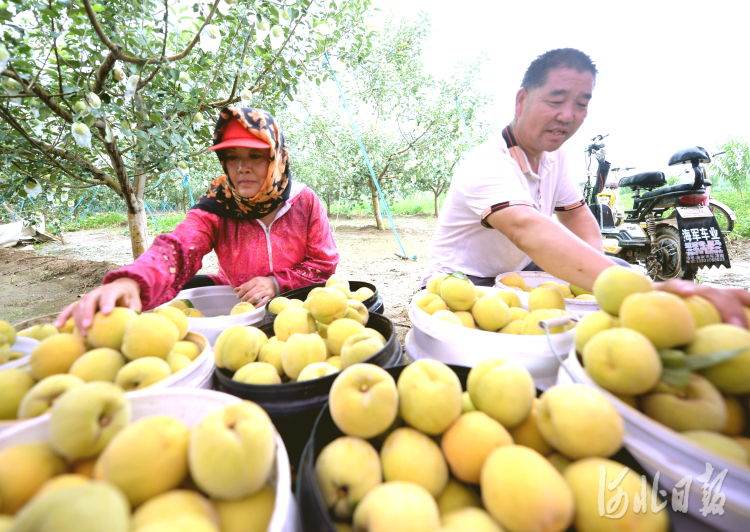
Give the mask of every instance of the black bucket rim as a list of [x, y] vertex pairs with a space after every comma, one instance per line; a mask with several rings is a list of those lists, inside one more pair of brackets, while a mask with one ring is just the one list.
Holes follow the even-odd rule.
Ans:
[[[294, 493], [295, 498], [298, 510], [298, 521], [300, 532], [308, 532], [303, 523], [301, 496], [303, 477], [307, 476], [302, 472], [307, 461], [312, 462], [310, 466], [312, 469], [314, 479], [314, 460], [318, 457], [312, 456], [314, 453], [314, 439], [325, 414], [330, 412], [330, 407], [327, 401], [321, 409], [313, 425], [310, 436], [304, 446], [297, 470], [297, 476]], [[322, 498], [319, 488], [316, 483], [312, 491], [314, 501], [318, 507], [326, 510], [322, 513], [325, 517], [326, 525], [331, 532], [338, 530], [332, 517]], [[462, 390], [465, 391], [468, 374], [471, 369], [470, 367], [445, 364], [449, 367], [456, 373], [462, 385]], [[382, 368], [390, 374], [397, 383], [400, 373], [410, 364], [403, 364], [386, 368]], [[456, 371], [456, 367], [460, 369], [460, 373]], [[465, 371], [465, 375], [460, 375]]]
[[[301, 392], [306, 388], [315, 388], [310, 391], [310, 396], [316, 396], [315, 390], [320, 390], [324, 388], [330, 389], [334, 379], [339, 375], [340, 371], [320, 378], [299, 382], [283, 382], [279, 384], [263, 385], [243, 383], [232, 379], [234, 372], [214, 366], [214, 376], [224, 389], [230, 386], [251, 392], [261, 393], [267, 391], [278, 390], [280, 386], [285, 391], [296, 391]], [[402, 358], [402, 354], [398, 357], [394, 355], [403, 349], [398, 339], [394, 323], [386, 316], [372, 313], [369, 317], [366, 327], [370, 326], [370, 321], [374, 316], [376, 321], [382, 320], [384, 325], [390, 326], [391, 336], [386, 338], [386, 343], [382, 349], [366, 359], [361, 363], [369, 363], [385, 351], [391, 350], [395, 353], [392, 358]], [[273, 322], [256, 327], [265, 333], [269, 339], [276, 334], [268, 334], [268, 330], [273, 333]], [[327, 391], [324, 399], [327, 401]]]
[[[318, 456], [312, 456], [314, 452], [314, 438], [325, 415], [330, 416], [330, 407], [327, 402], [321, 409], [316, 419], [309, 437], [304, 446], [297, 470], [297, 476], [295, 484], [294, 495], [297, 506], [297, 522], [300, 532], [309, 532], [304, 524], [303, 517], [305, 509], [300, 501], [303, 481], [307, 476], [305, 471], [308, 461], [312, 470], [312, 480], [313, 484], [312, 495], [315, 504], [324, 510], [323, 512], [326, 528], [314, 532], [336, 532], [338, 528], [323, 500], [315, 476], [315, 460]], [[645, 475], [653, 483], [653, 477], [647, 475], [644, 469], [623, 444], [620, 450], [608, 459], [619, 462], [641, 475]], [[466, 383], [471, 367], [445, 364], [455, 372], [462, 385], [462, 390], [466, 391], [467, 385]], [[397, 382], [401, 372], [410, 364], [403, 364], [395, 366], [384, 368]], [[675, 512], [668, 506], [664, 509], [670, 513], [669, 527], [668, 532], [675, 532]], [[544, 392], [536, 388], [537, 398]], [[573, 525], [565, 532], [575, 532]]]
[[[374, 294], [362, 302], [368, 310], [372, 307], [376, 306], [380, 298], [380, 303], [382, 304], [378, 290], [374, 284], [364, 281], [349, 281], [350, 290], [355, 285], [360, 285], [355, 288], [358, 289], [364, 287], [371, 289]], [[265, 314], [268, 319], [273, 319], [278, 315], [272, 313], [268, 310], [271, 302], [275, 299], [281, 297], [285, 297], [288, 299], [300, 299], [295, 297], [288, 297], [290, 294], [305, 290], [311, 291], [312, 289], [320, 287], [325, 289], [326, 283], [324, 282], [322, 283], [317, 283], [294, 289], [275, 296], [266, 303], [266, 309]]]

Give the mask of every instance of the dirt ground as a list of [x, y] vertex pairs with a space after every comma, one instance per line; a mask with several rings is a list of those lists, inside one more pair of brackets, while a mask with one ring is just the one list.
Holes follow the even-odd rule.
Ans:
[[[54, 242], [37, 245], [35, 250], [22, 251], [17, 248], [0, 249], [0, 318], [14, 323], [59, 311], [98, 285], [107, 272], [132, 261], [130, 242], [125, 227], [110, 229], [86, 230], [65, 234], [64, 243]], [[405, 260], [396, 256], [400, 249], [392, 231], [377, 231], [371, 218], [331, 219], [331, 225], [341, 258], [337, 272], [352, 280], [368, 281], [376, 285], [385, 302], [386, 314], [397, 326], [401, 340], [410, 328], [407, 317], [408, 303], [426, 268], [429, 248], [435, 224], [435, 218], [423, 216], [402, 216], [395, 221], [403, 245], [408, 255], [417, 255], [417, 260]], [[202, 273], [218, 272], [218, 263], [214, 253], [204, 257]]]
[[[59, 311], [99, 284], [106, 272], [132, 261], [129, 239], [125, 227], [80, 231], [65, 235], [64, 243], [54, 242], [38, 245], [35, 250], [0, 249], [0, 318], [14, 323]], [[349, 279], [371, 282], [377, 286], [385, 302], [385, 314], [396, 323], [401, 341], [409, 329], [408, 303], [427, 267], [429, 256], [429, 248], [436, 222], [432, 216], [398, 216], [394, 221], [407, 255], [418, 255], [416, 260], [405, 260], [395, 255], [401, 251], [391, 230], [377, 231], [370, 217], [331, 219], [331, 225], [341, 258], [338, 271]], [[730, 245], [731, 269], [701, 270], [699, 280], [707, 284], [750, 288], [750, 241], [736, 241]], [[219, 269], [214, 253], [204, 257], [202, 273], [215, 272]]]

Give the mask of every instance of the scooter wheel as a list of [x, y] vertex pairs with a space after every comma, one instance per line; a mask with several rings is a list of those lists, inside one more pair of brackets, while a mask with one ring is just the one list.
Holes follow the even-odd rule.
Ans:
[[697, 273], [697, 268], [693, 266], [689, 266], [684, 263], [680, 242], [679, 233], [677, 229], [671, 225], [666, 224], [662, 224], [656, 227], [656, 241], [660, 246], [661, 251], [656, 258], [661, 265], [661, 271], [656, 275], [654, 280], [663, 281], [674, 279], [678, 279], [693, 280]]

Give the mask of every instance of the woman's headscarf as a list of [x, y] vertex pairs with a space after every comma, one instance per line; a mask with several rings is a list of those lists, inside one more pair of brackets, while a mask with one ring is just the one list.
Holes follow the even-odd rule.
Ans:
[[258, 219], [267, 215], [288, 199], [291, 186], [291, 173], [289, 165], [289, 155], [284, 136], [272, 115], [264, 110], [242, 107], [230, 107], [222, 109], [213, 134], [213, 146], [220, 144], [227, 125], [235, 118], [250, 134], [270, 145], [270, 162], [267, 175], [258, 193], [251, 198], [243, 198], [237, 191], [229, 178], [222, 150], [216, 152], [226, 173], [211, 182], [207, 192], [201, 196], [192, 208], [206, 211], [224, 217], [236, 219]]

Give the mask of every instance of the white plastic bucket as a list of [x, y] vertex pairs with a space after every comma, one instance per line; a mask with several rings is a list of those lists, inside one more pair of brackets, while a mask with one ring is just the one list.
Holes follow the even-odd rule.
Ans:
[[[405, 352], [413, 361], [426, 358], [438, 360], [447, 364], [455, 364], [455, 362], [443, 360], [443, 358], [439, 355], [436, 357], [428, 355], [428, 353], [422, 349], [415, 339], [419, 333], [413, 329], [407, 333], [404, 342], [404, 346]], [[535, 384], [539, 389], [544, 390], [554, 385], [556, 381], [556, 377], [534, 377]], [[546, 369], [545, 373], [549, 372]]]
[[[212, 389], [215, 363], [213, 352], [206, 338], [197, 333], [189, 332], [184, 339], [196, 343], [201, 350], [199, 356], [184, 368], [164, 379], [148, 387], [147, 391], [159, 389], [176, 388]], [[28, 420], [0, 420], [0, 433], [5, 434], [3, 432]], [[28, 359], [24, 363], [16, 367], [22, 369], [30, 369], [30, 363]], [[127, 392], [127, 396], [141, 392]]]
[[[541, 284], [547, 282], [553, 282], [567, 285], [570, 284], [545, 272], [533, 271], [517, 271], [500, 274], [496, 277], [494, 287], [498, 289], [515, 293], [518, 295], [524, 308], [528, 310], [528, 305], [529, 293], [517, 288], [506, 286], [499, 281], [506, 276], [512, 274], [521, 276], [525, 281], [527, 286], [536, 288]], [[576, 313], [581, 317], [589, 313], [600, 310], [600, 308], [595, 300], [587, 300], [565, 299], [566, 309]]]
[[183, 340], [195, 342], [201, 350], [199, 356], [189, 365], [159, 382], [155, 383], [149, 387], [149, 389], [172, 388], [193, 388], [212, 389], [213, 385], [213, 376], [215, 364], [215, 360], [212, 349], [205, 337], [199, 333], [190, 331]]
[[[684, 487], [675, 488], [676, 484], [686, 476], [692, 477], [688, 502], [688, 513], [699, 521], [720, 530], [731, 532], [747, 530], [750, 519], [750, 468], [728, 460], [647, 416], [597, 385], [588, 375], [572, 350], [564, 365], [570, 375], [561, 366], [558, 376], [558, 384], [576, 382], [595, 388], [604, 393], [623, 418], [626, 430], [624, 445], [652, 478], [659, 471], [660, 487], [667, 490], [667, 501], [671, 504], [672, 490], [684, 491]], [[705, 517], [699, 512], [703, 506], [703, 483], [695, 479], [706, 473], [706, 463], [713, 467], [712, 482], [725, 468], [727, 472], [719, 491], [727, 497], [723, 506], [724, 515], [714, 515], [710, 513]]]
[[201, 318], [187, 318], [189, 330], [206, 336], [212, 348], [221, 332], [233, 325], [241, 325], [245, 326], [259, 324], [263, 322], [265, 315], [265, 305], [259, 307], [252, 311], [230, 316], [230, 312], [235, 305], [240, 302], [233, 288], [225, 285], [221, 286], [200, 287], [181, 291], [175, 299], [189, 299], [192, 303], [205, 317]]
[[60, 313], [54, 313], [24, 320], [13, 325], [16, 330], [20, 332], [25, 329], [36, 325], [40, 325], [53, 324], [55, 320]]
[[[239, 398], [219, 392], [205, 390], [177, 389], [155, 390], [148, 389], [127, 394], [131, 405], [133, 421], [155, 415], [168, 415], [180, 420], [192, 428], [209, 412], [221, 407], [242, 402]], [[297, 530], [296, 502], [292, 496], [290, 466], [285, 446], [277, 432], [276, 437], [277, 448], [275, 468], [269, 481], [276, 494], [274, 511], [267, 532], [293, 532]], [[45, 414], [0, 434], [0, 451], [18, 444], [39, 441], [46, 441], [48, 437], [48, 426], [50, 414]]]
[[[413, 326], [410, 343], [412, 352], [407, 345], [407, 352], [411, 358], [431, 358], [444, 363], [472, 367], [488, 357], [499, 356], [519, 363], [528, 369], [538, 387], [543, 388], [555, 382], [559, 365], [558, 361], [550, 350], [546, 335], [535, 336], [506, 334], [472, 329], [448, 323], [431, 316], [415, 305], [417, 301], [428, 294], [425, 289], [414, 296], [408, 313]], [[572, 349], [574, 330], [551, 335], [552, 344], [558, 353], [566, 355]], [[491, 295], [496, 293], [499, 289], [480, 287], [486, 294]]]
[[30, 360], [30, 355], [33, 350], [40, 342], [36, 339], [23, 337], [16, 337], [15, 343], [10, 348], [11, 351], [18, 351], [24, 354], [24, 356], [12, 361], [0, 365], [0, 371], [8, 369], [12, 369], [18, 367], [28, 364]]

